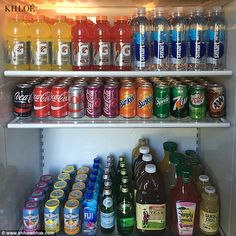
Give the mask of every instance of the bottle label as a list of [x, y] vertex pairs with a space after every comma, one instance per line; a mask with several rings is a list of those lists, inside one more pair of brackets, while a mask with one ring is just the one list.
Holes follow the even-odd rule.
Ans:
[[125, 228], [133, 227], [135, 223], [134, 217], [129, 217], [131, 218], [121, 218], [119, 219], [119, 223], [120, 227]]
[[97, 210], [95, 206], [95, 208], [85, 207], [84, 208], [84, 218], [83, 216], [84, 222], [87, 226], [88, 225], [96, 224], [97, 220]]
[[131, 44], [129, 43], [124, 43], [120, 42], [122, 43], [114, 43], [112, 44], [113, 50], [113, 65], [116, 66], [120, 67], [127, 66], [131, 66]]
[[205, 211], [201, 209], [200, 210], [200, 223], [199, 221], [200, 229], [203, 231], [207, 233], [216, 233], [218, 231], [219, 223], [219, 212], [211, 213]]
[[141, 230], [162, 230], [166, 228], [166, 204], [142, 204], [136, 203], [136, 212], [137, 224], [137, 228]]
[[185, 32], [173, 30], [171, 32], [171, 55], [172, 55], [171, 59], [171, 63], [174, 64], [182, 64], [184, 61], [185, 56], [186, 58], [186, 45], [185, 36]]
[[114, 227], [115, 222], [114, 213], [115, 212], [107, 213], [103, 213], [102, 210], [100, 214], [101, 218], [101, 227], [106, 228], [104, 229], [109, 229], [113, 227]]
[[64, 228], [67, 230], [73, 231], [77, 229], [78, 229], [79, 225], [79, 214], [77, 212], [73, 212], [73, 213], [68, 211], [65, 213], [64, 211]]
[[71, 63], [71, 43], [69, 42], [58, 42], [57, 44], [53, 45], [53, 64], [56, 65], [62, 66], [63, 65], [70, 65]]
[[93, 65], [97, 65], [101, 66], [110, 65], [111, 63], [111, 46], [110, 42], [93, 42]]
[[90, 66], [91, 64], [91, 43], [77, 42], [73, 42], [73, 65], [76, 66]]
[[133, 36], [133, 42], [135, 46], [134, 45], [135, 54], [136, 66], [140, 68], [144, 68], [147, 66], [147, 62], [149, 59], [149, 55], [148, 38], [148, 33], [146, 32], [142, 34], [140, 33], [134, 33]]
[[195, 219], [196, 203], [188, 202], [177, 202], [176, 204], [177, 218], [178, 234], [183, 236], [188, 235], [188, 236], [193, 234], [194, 224]]
[[31, 42], [31, 64], [38, 65], [42, 65], [51, 64], [51, 42], [50, 42], [34, 41], [36, 42]]
[[14, 65], [21, 65], [28, 64], [29, 62], [29, 54], [30, 42], [23, 42], [17, 41], [13, 40], [15, 41], [7, 41], [6, 46], [7, 44], [6, 53], [7, 59], [7, 63]]
[[29, 212], [23, 212], [23, 221], [24, 229], [31, 230], [37, 230], [39, 226], [39, 212], [37, 211], [31, 211]]
[[44, 215], [44, 219], [45, 227], [46, 231], [48, 229], [54, 230], [59, 229], [60, 223], [59, 212], [59, 208], [58, 208], [54, 211], [48, 210], [50, 209], [45, 208]]
[[158, 64], [160, 64], [162, 59], [165, 59], [168, 55], [168, 32], [166, 31], [159, 31], [157, 32], [153, 32], [153, 54], [154, 58], [153, 59], [153, 63]]

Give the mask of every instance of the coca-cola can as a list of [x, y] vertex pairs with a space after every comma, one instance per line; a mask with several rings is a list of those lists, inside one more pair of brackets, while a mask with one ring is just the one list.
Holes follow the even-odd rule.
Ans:
[[52, 87], [51, 94], [51, 116], [57, 118], [59, 118], [67, 116], [68, 110], [68, 90], [66, 85], [60, 84], [59, 85], [55, 85]]
[[117, 117], [119, 114], [119, 86], [116, 84], [108, 84], [104, 86], [103, 93], [103, 115], [110, 118]]
[[42, 84], [43, 85], [39, 85], [35, 86], [33, 93], [34, 107], [34, 116], [38, 118], [41, 118], [46, 117], [50, 115], [51, 94], [51, 90], [50, 85]]
[[85, 114], [85, 86], [81, 85], [74, 85], [69, 87], [68, 96], [68, 115], [73, 118], [80, 118], [84, 116]]
[[102, 97], [103, 93], [102, 92], [102, 88], [101, 84], [91, 84], [86, 87], [86, 115], [89, 117], [95, 118], [96, 117], [100, 117], [102, 114]]
[[18, 84], [14, 90], [13, 100], [14, 106], [14, 115], [18, 117], [27, 117], [31, 116], [32, 112], [33, 104], [33, 87], [31, 84], [27, 84], [26, 83], [22, 84]]

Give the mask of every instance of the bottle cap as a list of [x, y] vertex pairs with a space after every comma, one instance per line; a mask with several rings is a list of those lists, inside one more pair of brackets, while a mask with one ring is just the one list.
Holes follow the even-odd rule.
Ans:
[[173, 152], [177, 150], [177, 143], [173, 142], [172, 142], [166, 141], [168, 142], [164, 142], [163, 145], [164, 150], [171, 152]]
[[184, 8], [182, 7], [175, 7], [172, 9], [172, 13], [173, 13], [176, 14], [174, 13], [182, 14], [184, 12]]
[[156, 7], [154, 10], [154, 12], [155, 16], [157, 14], [163, 13], [167, 10], [163, 7]]
[[95, 181], [96, 183], [96, 176], [94, 175], [90, 175], [89, 180], [94, 183]]
[[122, 176], [127, 175], [127, 170], [125, 169], [121, 169], [120, 173]]
[[34, 20], [40, 21], [38, 20], [42, 21], [45, 21], [45, 16], [43, 15], [35, 15], [34, 18]]
[[127, 185], [123, 185], [121, 189], [122, 192], [125, 193], [129, 191], [129, 189]]
[[213, 7], [212, 8], [212, 12], [216, 12], [215, 13], [219, 12], [223, 12], [223, 10], [221, 6], [215, 6]]
[[111, 155], [107, 156], [107, 162], [113, 162], [114, 160], [114, 156], [110, 154]]
[[107, 187], [108, 187], [112, 186], [112, 182], [109, 180], [105, 180], [104, 182], [104, 186]]
[[156, 166], [153, 164], [147, 164], [145, 167], [145, 172], [150, 173], [155, 173], [156, 171]]
[[139, 152], [142, 154], [148, 154], [150, 150], [151, 149], [147, 146], [142, 146], [139, 148]]
[[171, 152], [170, 155], [170, 162], [176, 165], [181, 164], [179, 163], [183, 163], [185, 155], [184, 157], [184, 154], [177, 152]]
[[191, 156], [189, 157], [194, 156], [195, 157], [197, 155], [196, 152], [197, 151], [191, 150], [186, 150], [185, 153], [186, 156]]
[[103, 191], [103, 195], [111, 195], [112, 192], [110, 187], [104, 187]]
[[86, 21], [87, 19], [87, 17], [85, 16], [78, 15], [80, 16], [76, 16], [76, 20], [81, 21]]
[[93, 169], [99, 169], [99, 164], [98, 163], [94, 163], [93, 165]]
[[148, 162], [152, 160], [152, 155], [150, 154], [144, 154], [142, 157], [142, 159], [143, 161]]
[[149, 142], [148, 143], [148, 139], [144, 138], [140, 138], [139, 140], [139, 144], [142, 146], [147, 146]]
[[126, 164], [123, 160], [121, 163], [120, 161], [120, 168], [126, 168]]
[[124, 184], [128, 184], [129, 180], [128, 176], [122, 176], [121, 182]]
[[87, 190], [89, 190], [93, 191], [94, 189], [94, 184], [90, 182], [90, 183], [87, 184]]
[[215, 187], [211, 186], [206, 186], [205, 188], [205, 192], [211, 194], [215, 193], [216, 191]]
[[196, 13], [203, 13], [204, 10], [203, 7], [199, 6], [197, 6], [193, 8], [193, 12]]
[[199, 178], [200, 181], [203, 182], [209, 182], [209, 177], [206, 175], [200, 175]]
[[101, 158], [99, 157], [95, 157], [97, 158], [94, 158], [93, 162], [96, 163], [98, 163], [99, 164], [101, 160]]
[[140, 8], [136, 8], [136, 12], [138, 15], [141, 14], [145, 15], [146, 13], [146, 8], [144, 7], [138, 7]]
[[103, 180], [106, 180], [111, 179], [110, 176], [110, 174], [104, 174], [103, 176]]
[[92, 169], [91, 174], [97, 176], [98, 174], [98, 170], [96, 169]]
[[96, 21], [107, 21], [107, 16], [96, 16]]
[[62, 15], [58, 15], [54, 18], [57, 20], [64, 21], [66, 21], [66, 16]]
[[116, 21], [127, 21], [128, 20], [128, 16], [116, 16]]
[[28, 22], [32, 22], [33, 20], [33, 16], [31, 15], [24, 15], [24, 21]]
[[125, 161], [125, 157], [123, 156], [119, 156], [119, 161], [122, 162], [120, 161]]
[[85, 196], [86, 199], [91, 200], [93, 197], [93, 192], [91, 190], [87, 190]]
[[109, 166], [108, 168], [107, 165], [104, 169], [104, 174], [110, 174], [111, 170]]

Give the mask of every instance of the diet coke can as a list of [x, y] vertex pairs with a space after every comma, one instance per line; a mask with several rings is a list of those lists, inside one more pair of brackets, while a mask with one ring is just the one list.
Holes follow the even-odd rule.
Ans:
[[118, 116], [119, 114], [119, 88], [118, 84], [115, 84], [111, 83], [113, 84], [108, 84], [104, 86], [103, 95], [103, 115], [106, 117], [112, 118]]
[[85, 114], [85, 86], [81, 85], [74, 85], [69, 87], [68, 96], [68, 115], [73, 118], [80, 118], [84, 116]]
[[94, 83], [87, 86], [86, 91], [86, 115], [89, 117], [95, 118], [96, 117], [100, 117], [102, 114], [102, 88], [101, 84]]
[[61, 84], [59, 85], [55, 85], [52, 87], [51, 94], [51, 116], [57, 118], [59, 118], [67, 116], [68, 104], [68, 90], [66, 85]]
[[33, 94], [33, 86], [25, 83], [26, 84], [18, 84], [14, 90], [13, 100], [14, 104], [14, 115], [18, 117], [27, 117], [31, 116], [33, 105], [33, 98], [32, 100]]
[[46, 117], [50, 115], [50, 111], [51, 93], [50, 86], [45, 84], [41, 84], [43, 85], [36, 85], [33, 92], [34, 106], [34, 116], [40, 118]]

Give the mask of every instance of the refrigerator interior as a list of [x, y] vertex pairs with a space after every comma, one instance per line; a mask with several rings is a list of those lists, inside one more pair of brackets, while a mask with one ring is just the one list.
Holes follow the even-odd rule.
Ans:
[[[0, 191], [1, 195], [0, 208], [4, 209], [1, 217], [5, 221], [7, 229], [15, 229], [20, 227], [21, 208], [24, 201], [41, 174], [51, 173], [56, 174], [67, 164], [75, 164], [79, 166], [92, 163], [92, 159], [98, 155], [104, 158], [111, 153], [117, 157], [123, 153], [129, 162], [131, 158], [131, 152], [140, 137], [150, 138], [150, 143], [157, 155], [158, 160], [162, 160], [163, 154], [162, 142], [169, 140], [176, 141], [181, 152], [187, 149], [197, 150], [220, 195], [221, 230], [223, 235], [231, 236], [236, 235], [236, 204], [234, 200], [236, 196], [236, 188], [235, 175], [236, 164], [234, 160], [236, 153], [236, 129], [235, 125], [236, 117], [236, 77], [217, 77], [212, 79], [225, 85], [227, 96], [227, 118], [231, 124], [230, 128], [111, 128], [108, 123], [106, 128], [93, 128], [93, 124], [88, 128], [22, 129], [7, 129], [7, 123], [12, 120], [12, 90], [17, 81], [22, 81], [26, 78], [19, 78], [3, 77], [3, 58], [1, 55], [0, 62], [1, 73], [0, 84], [0, 148], [1, 152], [0, 156], [1, 180]], [[188, 1], [184, 0], [174, 1], [122, 1], [78, 1], [79, 0], [63, 1], [50, 0], [24, 1], [5, 0], [0, 3], [1, 8], [0, 17], [5, 20], [7, 14], [13, 14], [4, 11], [5, 5], [17, 4], [21, 5], [35, 3], [35, 13], [53, 15], [64, 14], [70, 17], [81, 14], [88, 15], [93, 21], [97, 14], [109, 15], [110, 20], [118, 11], [127, 16], [133, 13], [136, 6], [146, 6], [149, 10], [158, 5], [166, 5], [171, 7], [177, 5], [191, 6], [198, 5], [209, 6], [221, 4], [224, 8], [226, 20], [228, 25], [227, 68], [232, 69], [235, 75], [236, 48], [235, 40], [236, 36], [235, 26], [236, 22], [236, 1]], [[0, 53], [3, 56], [3, 46], [1, 42]], [[2, 43], [2, 30], [0, 35]], [[10, 173], [14, 173], [13, 178]]]

